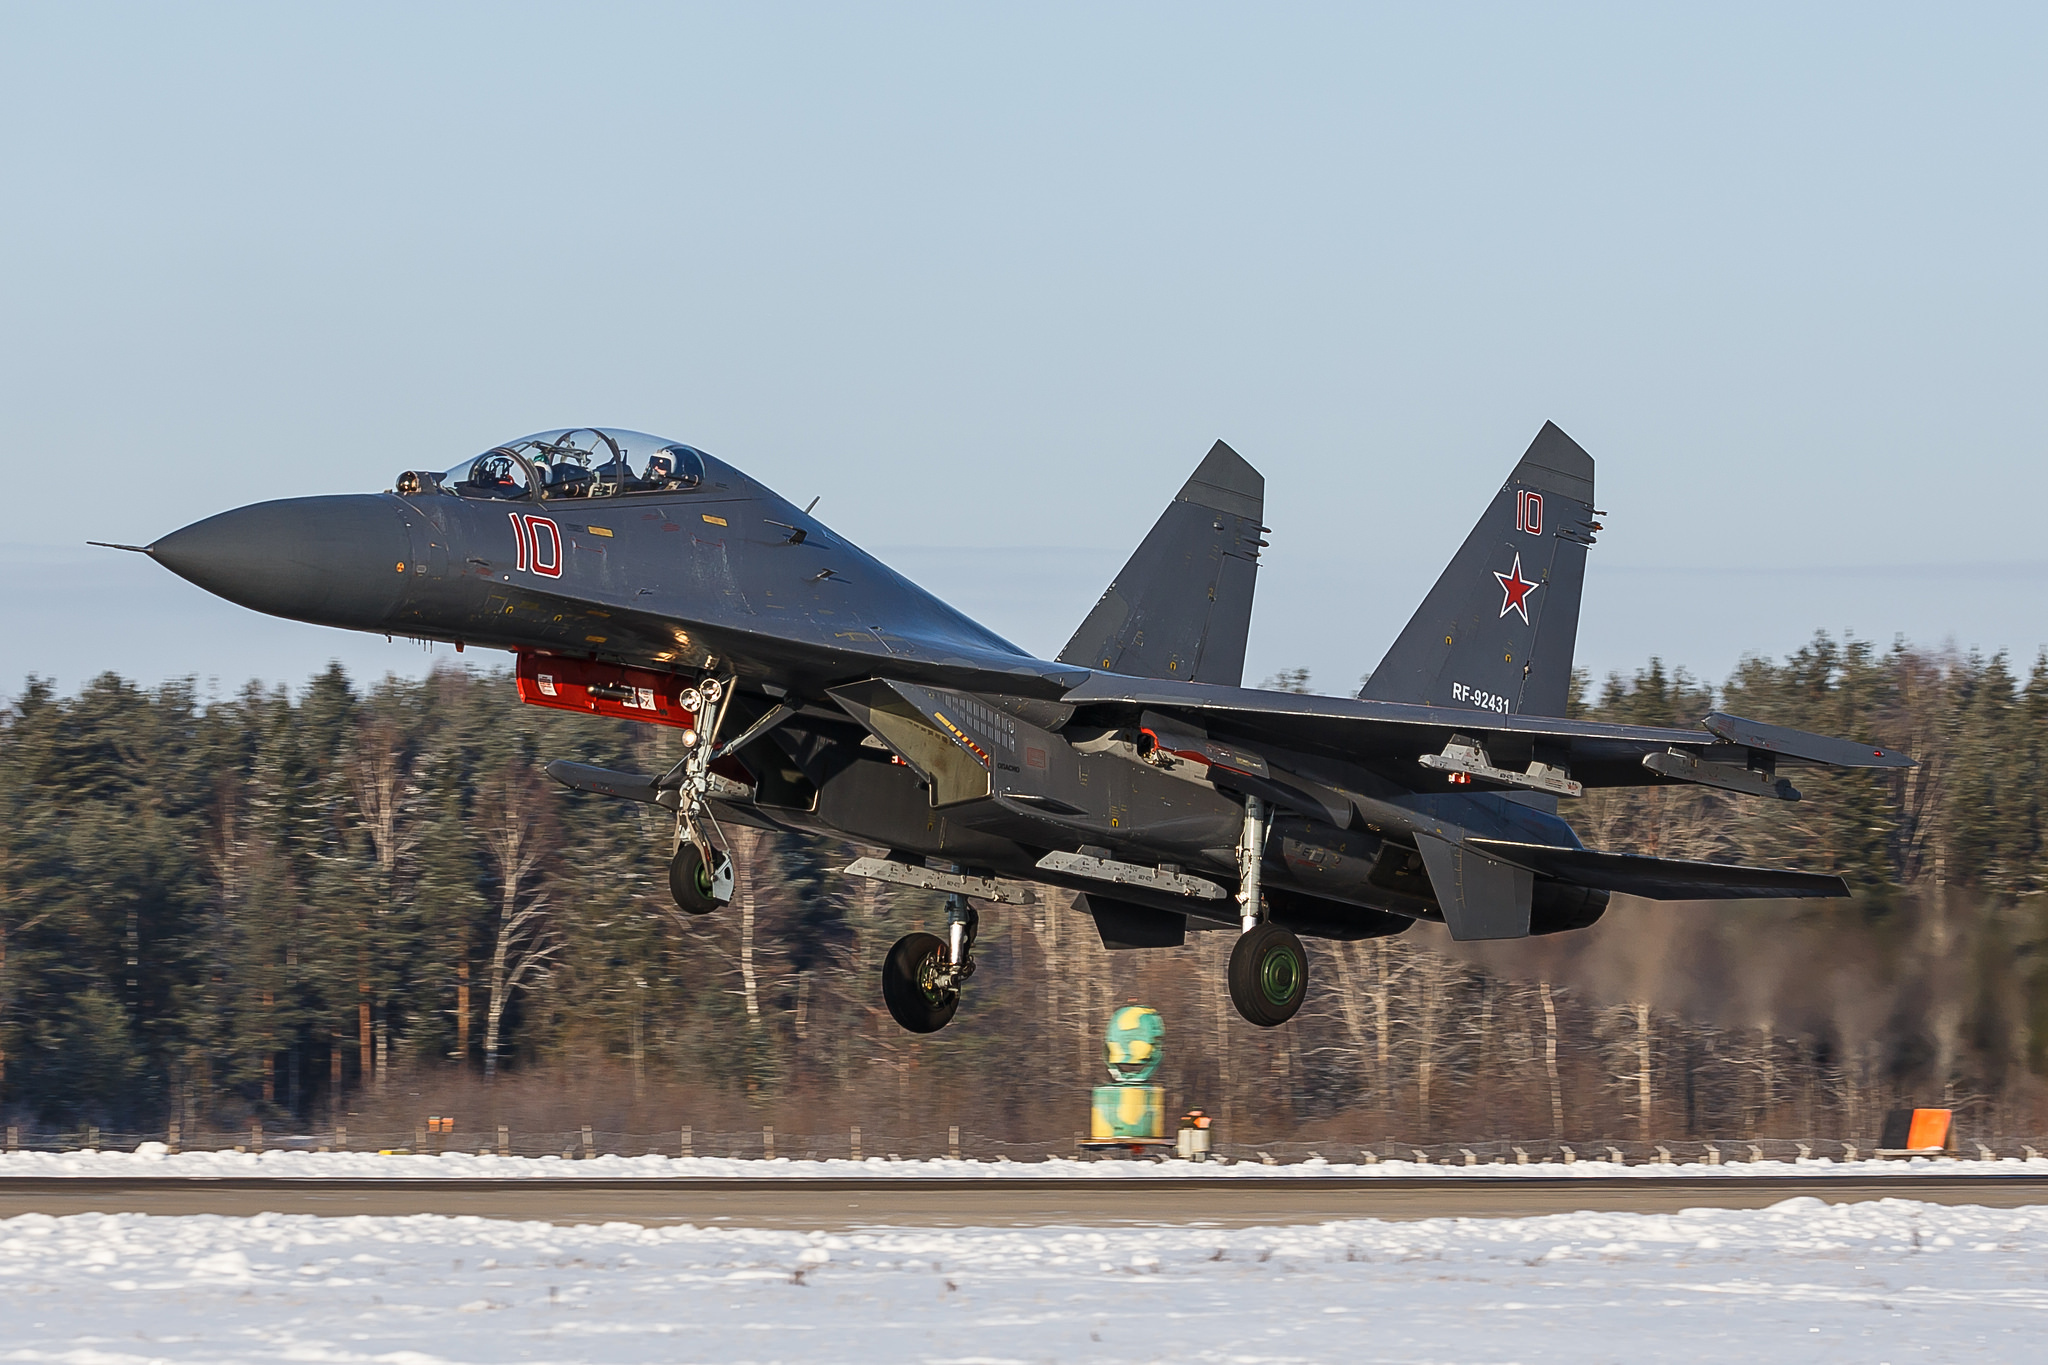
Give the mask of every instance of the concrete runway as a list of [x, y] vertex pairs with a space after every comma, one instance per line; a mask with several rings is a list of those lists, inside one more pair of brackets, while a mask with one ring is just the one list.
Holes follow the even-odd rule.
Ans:
[[545, 1221], [562, 1224], [621, 1222], [843, 1231], [869, 1226], [1162, 1225], [1254, 1226], [1362, 1218], [1514, 1217], [1579, 1211], [1669, 1212], [1693, 1207], [1758, 1208], [1798, 1195], [1844, 1204], [1890, 1197], [1997, 1207], [2048, 1204], [2048, 1175], [1905, 1175], [1886, 1177], [1817, 1174], [1774, 1177], [1338, 1177], [986, 1178], [568, 1179], [564, 1180], [0, 1177], [0, 1216], [88, 1212], [244, 1216], [267, 1212], [329, 1216], [434, 1214]]

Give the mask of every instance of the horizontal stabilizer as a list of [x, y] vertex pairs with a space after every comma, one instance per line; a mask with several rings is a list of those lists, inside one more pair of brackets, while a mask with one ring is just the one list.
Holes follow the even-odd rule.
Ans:
[[1708, 731], [1726, 742], [1796, 760], [1845, 768], [1902, 768], [1916, 766], [1909, 756], [1878, 746], [1760, 723], [1714, 711], [1701, 722]]
[[1847, 897], [1849, 889], [1839, 876], [1596, 851], [1473, 837], [1464, 846], [1539, 874], [1575, 885], [1651, 899], [1677, 900]]

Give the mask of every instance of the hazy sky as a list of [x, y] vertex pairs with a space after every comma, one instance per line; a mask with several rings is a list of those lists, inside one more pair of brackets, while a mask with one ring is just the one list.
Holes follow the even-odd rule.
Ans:
[[1744, 651], [1783, 654], [1819, 628], [2020, 654], [2048, 645], [2039, 526], [2048, 497], [2048, 265], [2048, 12], [2036, 7], [1315, 6], [524, 7], [335, 5], [0, 7], [0, 416], [10, 513], [0, 534], [0, 694], [28, 675], [300, 679], [335, 656], [363, 673], [424, 668], [419, 648], [268, 620], [218, 602], [139, 557], [81, 548], [86, 539], [144, 542], [215, 511], [263, 498], [368, 489], [545, 426], [604, 422], [687, 439], [745, 468], [1021, 645], [1055, 652], [1211, 440], [1224, 437], [1266, 473], [1271, 527], [1248, 675], [1304, 664], [1333, 692], [1373, 665], [1543, 419], [1555, 419], [1594, 455], [1609, 530], [1591, 557], [1579, 658], [1599, 672], [1659, 655], [1718, 680]]

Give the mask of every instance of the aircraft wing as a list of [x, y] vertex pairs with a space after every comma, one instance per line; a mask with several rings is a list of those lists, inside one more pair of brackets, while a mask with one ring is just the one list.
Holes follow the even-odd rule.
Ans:
[[1798, 792], [1774, 772], [1780, 767], [1904, 768], [1913, 760], [1888, 748], [1762, 724], [1716, 712], [1694, 730], [1507, 714], [1483, 709], [1312, 696], [1136, 679], [1098, 673], [1062, 697], [1090, 719], [1137, 718], [1149, 712], [1240, 743], [1366, 764], [1414, 790], [1439, 790], [1445, 782], [1487, 789], [1524, 789], [1576, 796], [1575, 787], [1617, 787], [1687, 782], [1780, 799], [1798, 799]]

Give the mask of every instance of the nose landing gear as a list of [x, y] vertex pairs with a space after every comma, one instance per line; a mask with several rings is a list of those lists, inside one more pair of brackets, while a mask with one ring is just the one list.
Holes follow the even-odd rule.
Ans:
[[687, 753], [656, 785], [677, 813], [677, 840], [669, 871], [670, 890], [676, 906], [687, 914], [703, 915], [731, 903], [736, 875], [730, 855], [713, 847], [703, 829], [708, 812], [705, 799], [711, 785], [710, 766], [731, 695], [730, 685], [710, 677], [684, 692], [684, 705], [698, 715], [699, 727], [682, 732]]
[[686, 836], [678, 845], [670, 865], [669, 882], [672, 896], [678, 908], [692, 915], [707, 914], [730, 903], [734, 888], [734, 868], [730, 856], [718, 851], [708, 860], [703, 848]]
[[978, 913], [967, 898], [956, 893], [947, 898], [948, 935], [944, 938], [925, 932], [912, 933], [899, 940], [887, 955], [882, 970], [883, 999], [892, 1017], [903, 1029], [915, 1033], [934, 1033], [945, 1026], [958, 1010], [961, 987], [975, 969], [971, 953], [978, 926]]

